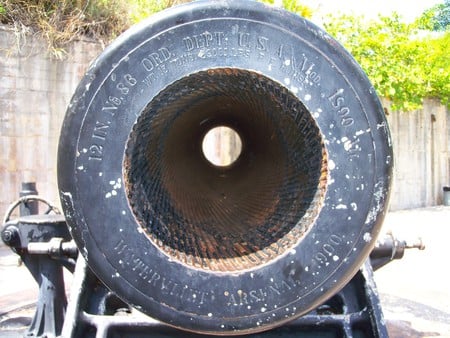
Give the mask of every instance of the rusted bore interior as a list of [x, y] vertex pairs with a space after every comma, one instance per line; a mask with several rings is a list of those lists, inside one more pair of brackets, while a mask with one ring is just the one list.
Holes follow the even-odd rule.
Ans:
[[[152, 242], [173, 259], [196, 268], [223, 272], [254, 268], [279, 257], [297, 243], [312, 224], [321, 207], [326, 187], [326, 155], [321, 134], [311, 115], [297, 97], [280, 84], [255, 72], [237, 69], [223, 68], [195, 73], [176, 81], [158, 94], [143, 111], [129, 136], [124, 162], [124, 173], [129, 203], [138, 222]], [[241, 153], [235, 162], [225, 167], [215, 166], [206, 159], [202, 150], [202, 141], [207, 132], [216, 126], [228, 126], [237, 132], [242, 142]]]

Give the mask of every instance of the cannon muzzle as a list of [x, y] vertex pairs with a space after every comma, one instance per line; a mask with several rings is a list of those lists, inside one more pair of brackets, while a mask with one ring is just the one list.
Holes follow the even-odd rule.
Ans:
[[[151, 316], [184, 330], [217, 335], [234, 335], [263, 331], [303, 315], [316, 307], [343, 287], [357, 271], [373, 248], [386, 209], [392, 169], [392, 152], [390, 138], [382, 107], [367, 77], [348, 53], [324, 31], [299, 16], [255, 2], [237, 1], [201, 1], [176, 7], [160, 13], [124, 33], [95, 60], [78, 86], [67, 111], [61, 133], [58, 158], [58, 177], [61, 201], [72, 234], [81, 252], [96, 275], [122, 299]], [[235, 135], [239, 148], [228, 163], [215, 163], [205, 152], [205, 136], [218, 127], [226, 127]]]

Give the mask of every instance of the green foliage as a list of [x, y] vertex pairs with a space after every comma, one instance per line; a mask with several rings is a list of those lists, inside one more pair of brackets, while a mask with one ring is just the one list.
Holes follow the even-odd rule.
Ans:
[[[281, 7], [289, 11], [297, 14], [303, 17], [307, 18], [311, 18], [313, 14], [313, 10], [309, 7], [305, 5], [301, 4], [301, 2], [297, 0], [281, 0], [281, 4], [280, 2]], [[273, 5], [277, 2], [274, 0], [261, 0], [259, 1], [265, 3]]]
[[132, 23], [136, 23], [146, 18], [155, 13], [171, 6], [172, 5], [169, 1], [151, 0], [133, 0], [129, 2], [129, 12], [130, 18]]
[[431, 39], [425, 42], [423, 57], [424, 72], [427, 76], [427, 85], [426, 96], [431, 97], [436, 97], [440, 98], [442, 103], [450, 107], [450, 31], [448, 28], [445, 33], [437, 38]]
[[438, 4], [429, 9], [424, 12], [422, 16], [419, 20], [419, 23], [423, 29], [427, 29], [437, 31], [443, 31], [447, 30], [450, 26], [450, 0], [445, 0], [443, 4]]
[[132, 24], [139, 22], [153, 14], [175, 5], [192, 1], [193, 0], [122, 0], [126, 1], [129, 11], [128, 10], [130, 20]]
[[289, 11], [293, 12], [303, 17], [307, 18], [311, 18], [313, 14], [313, 10], [309, 7], [298, 2], [300, 1], [296, 0], [282, 0], [283, 8], [284, 8]]
[[450, 31], [438, 35], [420, 31], [418, 22], [410, 24], [404, 23], [397, 14], [389, 17], [380, 17], [379, 20], [367, 21], [360, 17], [343, 16], [330, 19], [325, 24], [326, 30], [344, 45], [360, 64], [367, 74], [377, 90], [380, 96], [390, 99], [393, 103], [393, 110], [412, 110], [420, 108], [425, 97], [437, 97], [445, 104], [449, 105], [450, 90], [449, 85], [450, 77]]

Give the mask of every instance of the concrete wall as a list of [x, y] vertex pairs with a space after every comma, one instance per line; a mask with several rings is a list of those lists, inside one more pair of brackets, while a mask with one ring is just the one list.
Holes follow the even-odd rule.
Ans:
[[[56, 60], [48, 55], [45, 43], [36, 37], [28, 36], [20, 38], [9, 29], [0, 26], [0, 216], [2, 216], [10, 202], [16, 199], [22, 181], [36, 181], [41, 195], [54, 202], [58, 202], [56, 178], [56, 153], [61, 123], [70, 98], [88, 65], [101, 51], [101, 45], [85, 41], [74, 43], [68, 50], [67, 58], [63, 60]], [[393, 138], [396, 165], [395, 178], [391, 200], [391, 209], [401, 209], [435, 205], [442, 203], [442, 187], [450, 184], [449, 159], [450, 139], [449, 135], [450, 119], [447, 110], [434, 101], [427, 101], [423, 110], [410, 113], [389, 113], [388, 118]]]
[[443, 186], [450, 186], [450, 169], [449, 165], [450, 155], [450, 123], [449, 112], [436, 100], [425, 100], [422, 110], [405, 113], [393, 112], [387, 116], [393, 140], [395, 165], [393, 190], [391, 197], [391, 209], [394, 210], [430, 206], [442, 204], [443, 198]]
[[0, 27], [0, 217], [2, 217], [8, 205], [18, 197], [18, 191], [22, 181], [36, 181], [38, 190], [42, 196], [56, 202], [58, 198], [56, 176], [56, 154], [61, 123], [68, 103], [80, 79], [83, 75], [89, 63], [101, 50], [100, 44], [89, 42], [78, 42], [70, 47], [65, 60], [57, 60], [48, 54], [46, 43], [34, 36], [15, 34], [9, 27]]

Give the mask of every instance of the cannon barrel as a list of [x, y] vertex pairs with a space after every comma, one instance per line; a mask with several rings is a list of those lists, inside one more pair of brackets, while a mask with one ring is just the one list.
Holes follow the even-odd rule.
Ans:
[[[185, 330], [216, 335], [235, 335], [263, 331], [283, 324], [312, 310], [338, 291], [352, 278], [373, 248], [386, 209], [392, 170], [392, 153], [390, 137], [382, 107], [367, 77], [350, 55], [324, 31], [297, 15], [251, 1], [200, 1], [165, 10], [125, 32], [94, 61], [79, 85], [68, 108], [61, 132], [58, 157], [58, 179], [61, 202], [69, 227], [80, 251], [99, 278], [121, 298], [141, 311], [168, 324]], [[240, 141], [241, 147], [235, 158], [225, 165], [214, 163], [206, 155], [202, 146], [206, 135], [216, 127], [229, 127]]]

